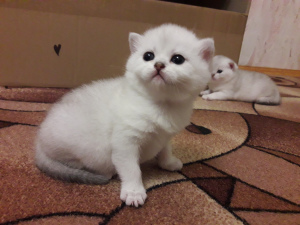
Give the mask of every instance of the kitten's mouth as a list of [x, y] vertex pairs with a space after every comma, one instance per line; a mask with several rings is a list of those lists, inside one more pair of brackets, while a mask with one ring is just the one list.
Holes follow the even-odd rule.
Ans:
[[154, 75], [152, 79], [160, 79], [164, 80], [164, 78], [161, 74], [157, 74], [155, 75]]
[[157, 81], [161, 81], [165, 83], [166, 83], [166, 81], [164, 77], [164, 75], [159, 72], [157, 73], [156, 71], [155, 73], [152, 77], [152, 80]]

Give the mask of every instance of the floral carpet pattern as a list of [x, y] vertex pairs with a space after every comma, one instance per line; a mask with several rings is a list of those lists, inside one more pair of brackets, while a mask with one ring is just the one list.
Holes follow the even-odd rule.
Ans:
[[279, 87], [282, 98], [282, 104], [278, 106], [269, 106], [250, 103], [229, 101], [206, 101], [199, 98], [195, 101], [191, 124], [173, 139], [172, 143], [175, 155], [183, 161], [184, 166], [181, 172], [170, 172], [159, 169], [154, 160], [142, 165], [143, 181], [147, 190], [148, 198], [144, 206], [137, 208], [125, 206], [119, 198], [120, 182], [116, 177], [106, 185], [91, 185], [68, 183], [53, 179], [40, 172], [34, 165], [34, 141], [38, 127], [53, 102], [60, 98], [69, 89], [0, 87], [0, 224], [107, 224], [215, 224], [286, 225], [300, 224], [300, 78], [290, 77], [272, 77]]

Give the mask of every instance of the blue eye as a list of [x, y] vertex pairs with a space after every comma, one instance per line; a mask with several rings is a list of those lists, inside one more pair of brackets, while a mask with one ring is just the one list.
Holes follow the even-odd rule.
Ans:
[[224, 71], [222, 70], [217, 70], [217, 73], [222, 73]]
[[154, 53], [150, 52], [146, 52], [145, 54], [144, 52], [143, 58], [145, 61], [149, 61], [153, 60], [155, 56]]
[[172, 62], [178, 65], [183, 64], [185, 62], [185, 58], [181, 55], [177, 54], [178, 55], [173, 55], [171, 59]]

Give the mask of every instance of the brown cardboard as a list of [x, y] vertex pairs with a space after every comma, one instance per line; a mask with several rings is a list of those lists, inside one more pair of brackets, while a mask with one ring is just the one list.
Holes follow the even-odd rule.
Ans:
[[[146, 1], [136, 0], [63, 0], [47, 0], [43, 1], [31, 0], [0, 1], [0, 85], [15, 86], [60, 87], [74, 87], [97, 79], [113, 77], [123, 75], [126, 61], [129, 55], [128, 38], [129, 31], [141, 33], [147, 29], [163, 23], [174, 23], [185, 26], [192, 30], [200, 37], [214, 37], [216, 46], [217, 54], [223, 54], [237, 61], [239, 57], [247, 16], [243, 14], [180, 4], [150, 0]], [[54, 51], [61, 45], [59, 55]]]

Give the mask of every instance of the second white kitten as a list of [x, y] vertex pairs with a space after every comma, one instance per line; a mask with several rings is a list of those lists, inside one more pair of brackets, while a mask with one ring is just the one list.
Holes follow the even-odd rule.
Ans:
[[212, 69], [212, 76], [211, 80], [208, 85], [209, 89], [205, 91], [201, 92], [202, 98], [208, 100], [233, 100], [251, 102], [255, 102], [261, 104], [277, 105], [280, 104], [281, 100], [280, 94], [276, 85], [271, 79], [271, 78], [264, 74], [256, 72], [241, 70], [239, 70], [237, 65], [234, 61], [224, 56], [218, 55], [213, 58]]

